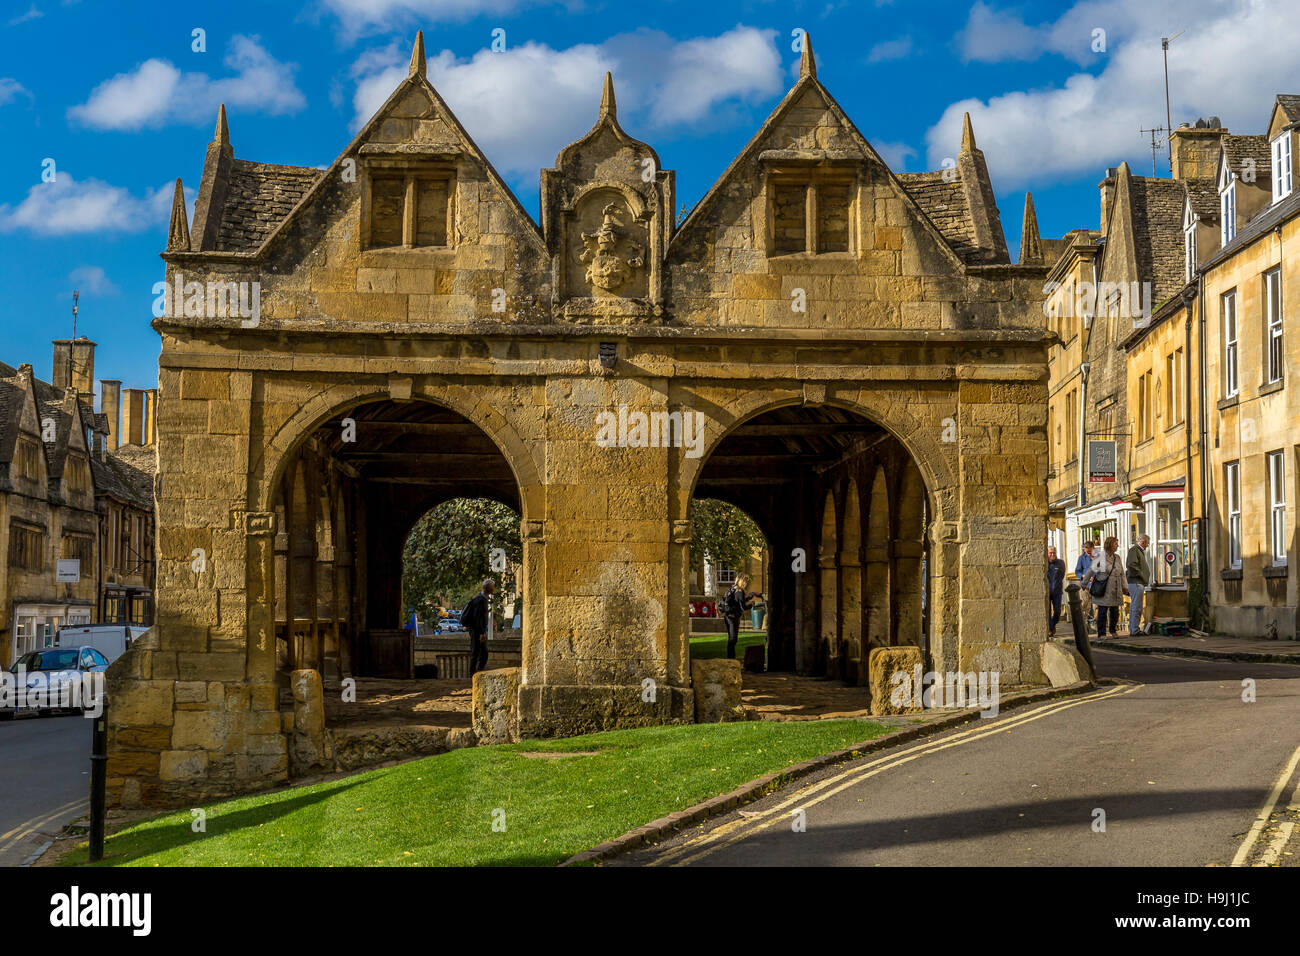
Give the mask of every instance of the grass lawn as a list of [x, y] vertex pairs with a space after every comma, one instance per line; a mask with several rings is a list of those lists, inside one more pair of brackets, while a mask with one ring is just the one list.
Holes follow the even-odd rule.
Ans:
[[[887, 733], [891, 728], [863, 719], [670, 726], [605, 732], [580, 737], [465, 749], [308, 786], [208, 805], [205, 833], [193, 833], [188, 809], [136, 823], [107, 838], [104, 864], [150, 866], [551, 865], [635, 827], [734, 788], [765, 773]], [[65, 857], [63, 864], [86, 865], [87, 851], [83, 845]], [[494, 810], [504, 810], [504, 832], [493, 831]]]
[[[727, 635], [723, 633], [714, 635], [694, 635], [690, 637], [690, 654], [693, 659], [721, 658], [726, 656]], [[741, 631], [738, 636], [736, 659], [743, 659], [745, 647], [756, 644], [763, 645], [766, 640], [766, 631]]]

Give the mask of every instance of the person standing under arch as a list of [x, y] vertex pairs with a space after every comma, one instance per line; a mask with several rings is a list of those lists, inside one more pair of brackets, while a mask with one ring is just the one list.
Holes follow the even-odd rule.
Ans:
[[477, 671], [487, 669], [488, 651], [486, 642], [490, 611], [490, 601], [495, 585], [494, 580], [490, 577], [483, 580], [480, 593], [468, 601], [461, 615], [461, 624], [469, 633], [470, 644], [469, 675], [471, 679]]
[[751, 580], [748, 574], [739, 574], [723, 597], [723, 609], [728, 638], [727, 645], [727, 659], [735, 659], [740, 622], [745, 611], [752, 607], [756, 599], [762, 597], [761, 592], [747, 592]]

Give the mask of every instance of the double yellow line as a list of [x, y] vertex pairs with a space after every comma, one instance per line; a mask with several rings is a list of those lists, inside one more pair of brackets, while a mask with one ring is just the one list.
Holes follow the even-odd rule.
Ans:
[[770, 808], [722, 825], [671, 848], [654, 859], [648, 865], [686, 865], [716, 853], [762, 831], [787, 821], [792, 813], [810, 808], [871, 777], [925, 756], [982, 739], [1082, 705], [1129, 694], [1141, 688], [1142, 684], [1124, 682], [1116, 686], [1076, 698], [1055, 701], [990, 723], [984, 722], [934, 741], [917, 744], [863, 763], [857, 763], [840, 773], [800, 789]]
[[6, 852], [28, 836], [59, 816], [69, 813], [78, 814], [84, 810], [90, 809], [88, 799], [82, 798], [67, 803], [41, 816], [30, 819], [0, 835], [0, 854]]
[[[1265, 828], [1278, 807], [1281, 796], [1300, 764], [1300, 748], [1296, 749], [1271, 789], [1265, 802], [1230, 864], [1234, 867], [1246, 866], [1263, 836]], [[1272, 839], [1253, 865], [1258, 866], [1272, 866], [1278, 862], [1295, 828], [1295, 822], [1281, 821]], [[1300, 782], [1298, 782], [1289, 804], [1283, 811], [1300, 812]]]

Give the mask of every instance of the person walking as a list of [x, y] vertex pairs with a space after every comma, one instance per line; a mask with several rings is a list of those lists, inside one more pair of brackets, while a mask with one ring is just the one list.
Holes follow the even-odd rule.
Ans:
[[470, 650], [469, 674], [471, 678], [477, 671], [486, 669], [488, 654], [486, 642], [490, 611], [490, 601], [495, 585], [493, 579], [487, 578], [482, 581], [481, 591], [467, 603], [461, 615], [461, 624], [469, 632]]
[[735, 659], [741, 617], [754, 603], [756, 598], [762, 598], [761, 593], [746, 591], [751, 580], [747, 574], [740, 574], [725, 594], [722, 603], [728, 638], [727, 643], [727, 659]]
[[1137, 543], [1130, 548], [1126, 557], [1125, 568], [1128, 591], [1130, 597], [1129, 634], [1134, 635], [1143, 633], [1141, 622], [1144, 593], [1150, 585], [1151, 573], [1145, 552], [1149, 545], [1149, 535], [1143, 534], [1137, 538]]
[[1118, 539], [1112, 536], [1105, 539], [1103, 547], [1092, 563], [1085, 577], [1085, 583], [1092, 593], [1093, 602], [1097, 610], [1097, 640], [1105, 639], [1108, 630], [1111, 637], [1117, 636], [1117, 623], [1124, 592], [1124, 576], [1117, 553]]
[[1082, 551], [1077, 559], [1074, 571], [1076, 578], [1080, 583], [1079, 596], [1081, 611], [1083, 615], [1085, 633], [1092, 623], [1094, 611], [1092, 596], [1088, 588], [1082, 584], [1091, 568], [1095, 555], [1093, 542], [1089, 540], [1082, 543]]
[[1047, 568], [1046, 572], [1050, 605], [1049, 618], [1049, 636], [1055, 636], [1056, 627], [1062, 613], [1062, 599], [1064, 579], [1066, 572], [1065, 562], [1058, 557], [1056, 547], [1048, 547], [1047, 552]]

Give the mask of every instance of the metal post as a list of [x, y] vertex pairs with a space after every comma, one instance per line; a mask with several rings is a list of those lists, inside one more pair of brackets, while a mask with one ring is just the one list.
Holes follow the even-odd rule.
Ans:
[[103, 859], [106, 806], [107, 717], [107, 701], [105, 692], [101, 697], [101, 712], [92, 722], [91, 784], [90, 803], [91, 814], [90, 825], [89, 858], [92, 862]]
[[1086, 621], [1083, 613], [1079, 596], [1079, 584], [1071, 582], [1066, 588], [1070, 613], [1076, 648], [1087, 663], [1095, 676], [1097, 672], [1092, 657], [1087, 635]]

